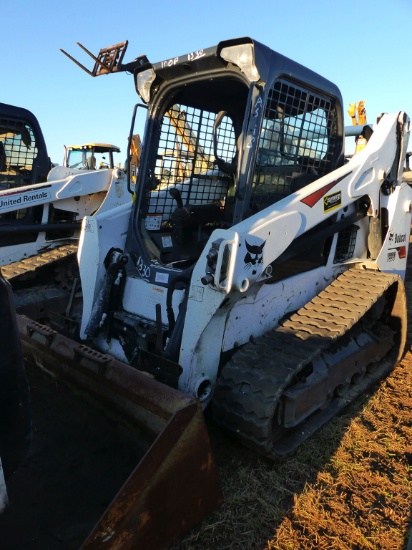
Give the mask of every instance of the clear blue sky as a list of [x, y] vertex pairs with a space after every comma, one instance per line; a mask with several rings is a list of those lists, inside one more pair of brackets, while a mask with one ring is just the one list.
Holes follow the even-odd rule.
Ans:
[[1, 74], [1, 101], [27, 108], [36, 115], [43, 129], [52, 162], [62, 163], [64, 144], [92, 141], [101, 141], [118, 145], [126, 157], [126, 146], [133, 106], [139, 99], [135, 92], [132, 76], [123, 73], [93, 78], [86, 74], [59, 51], [61, 47], [91, 69], [93, 62], [75, 43], [79, 42], [96, 55], [100, 48], [128, 40], [129, 44], [124, 61], [130, 61], [139, 55], [146, 54], [151, 62], [155, 62], [217, 44], [221, 40], [243, 36], [249, 36], [314, 70], [338, 85], [343, 95], [345, 111], [350, 103], [364, 99], [369, 123], [373, 122], [381, 112], [406, 111], [412, 118], [412, 86], [410, 25], [412, 21], [412, 0], [344, 0], [340, 3], [329, 0], [296, 1], [263, 0], [254, 3], [244, 0], [210, 0], [206, 2], [158, 0], [143, 2], [96, 0], [72, 0], [68, 2], [53, 0], [18, 0], [0, 0], [1, 41], [3, 46]]

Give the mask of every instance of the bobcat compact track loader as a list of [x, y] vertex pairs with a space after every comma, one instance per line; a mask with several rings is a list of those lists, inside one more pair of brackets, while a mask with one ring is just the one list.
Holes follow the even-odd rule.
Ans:
[[[403, 281], [408, 253], [412, 195], [410, 187], [401, 181], [411, 122], [405, 113], [383, 114], [374, 125], [357, 129], [368, 140], [364, 149], [346, 162], [344, 148], [345, 138], [342, 97], [335, 84], [250, 38], [239, 38], [151, 65], [145, 56], [123, 65], [124, 44], [101, 50], [91, 76], [124, 70], [133, 74], [137, 91], [148, 110], [134, 201], [83, 219], [78, 258], [82, 294], [70, 293], [54, 302], [37, 291], [34, 302], [32, 282], [14, 289], [19, 312], [31, 317], [18, 316], [25, 357], [61, 378], [68, 378], [107, 402], [109, 393], [123, 410], [134, 410], [123, 402], [123, 395], [134, 396], [141, 414], [155, 409], [166, 420], [165, 408], [180, 410], [179, 399], [192, 399], [204, 409], [211, 408], [214, 420], [240, 441], [272, 460], [286, 456], [323, 424], [393, 368], [403, 354], [406, 332], [406, 301]], [[165, 503], [166, 493], [156, 492], [150, 514], [130, 507], [108, 511], [85, 544], [114, 547], [123, 539], [138, 544], [140, 528], [157, 523], [160, 530], [172, 511]], [[145, 469], [139, 483], [149, 483], [161, 461]], [[174, 479], [175, 494], [186, 488], [185, 480]], [[165, 514], [159, 519], [152, 512], [160, 505]], [[185, 468], [185, 457], [177, 453], [174, 458]], [[132, 375], [137, 381], [114, 386]], [[204, 484], [197, 496], [202, 503]], [[190, 460], [194, 470], [199, 457]]]
[[[28, 110], [0, 102], [0, 266], [15, 264], [2, 271], [7, 278], [17, 274], [34, 270], [39, 266], [76, 253], [82, 217], [130, 202], [131, 197], [126, 188], [126, 178], [124, 172], [113, 165], [113, 151], [121, 152], [117, 147], [97, 145], [79, 152], [86, 160], [88, 156], [105, 151], [110, 163], [103, 166], [111, 170], [90, 170], [91, 166], [80, 164], [80, 170], [68, 165], [53, 167], [48, 156], [45, 141], [37, 118]], [[76, 154], [79, 150], [70, 145], [67, 156]]]

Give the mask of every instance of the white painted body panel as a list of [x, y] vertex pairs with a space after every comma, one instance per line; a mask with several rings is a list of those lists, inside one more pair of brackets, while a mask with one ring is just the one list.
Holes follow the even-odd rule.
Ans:
[[111, 248], [124, 249], [132, 206], [132, 201], [117, 208], [100, 212], [94, 216], [86, 216], [82, 222], [82, 230], [79, 242], [78, 255], [79, 266], [83, 295], [83, 314], [80, 334], [82, 338], [86, 337], [84, 331], [89, 321], [95, 299], [102, 287], [105, 274], [104, 260]]
[[[196, 395], [202, 381], [209, 381], [212, 388], [216, 379], [221, 354], [247, 342], [252, 336], [256, 337], [275, 327], [283, 316], [300, 308], [320, 292], [340, 274], [354, 264], [360, 264], [404, 275], [406, 262], [400, 249], [410, 228], [412, 203], [412, 189], [400, 180], [388, 196], [381, 192], [381, 187], [394, 162], [397, 147], [395, 135], [402, 114], [384, 116], [376, 127], [365, 149], [353, 157], [348, 163], [260, 212], [227, 229], [218, 229], [214, 231], [193, 268], [179, 358], [183, 372], [179, 379], [179, 389], [186, 393]], [[349, 261], [339, 261], [335, 259], [337, 235], [333, 239], [327, 265], [276, 282], [271, 279], [274, 262], [296, 238], [338, 212], [341, 219], [354, 213], [353, 202], [367, 195], [371, 203], [368, 216], [356, 223], [358, 227], [353, 253]], [[85, 220], [79, 253], [82, 280], [91, 281], [84, 286], [85, 305], [82, 329], [87, 325], [94, 299], [104, 276], [103, 260], [110, 246], [117, 246], [124, 251], [130, 208], [122, 208], [118, 219], [116, 210]], [[148, 283], [149, 275], [136, 265], [137, 275], [127, 278], [123, 299], [123, 310], [154, 322], [156, 304], [161, 303], [162, 321], [166, 322], [166, 286]], [[377, 216], [382, 205], [388, 209], [389, 229], [379, 257], [368, 261], [369, 218]], [[202, 279], [206, 273], [207, 255], [213, 242], [218, 251], [217, 266], [213, 284], [203, 284]], [[173, 306], [176, 316], [184, 291], [175, 292]], [[404, 126], [404, 146], [401, 158], [403, 162], [409, 129], [409, 120]], [[154, 263], [143, 267], [157, 272], [159, 264]], [[163, 283], [167, 280], [168, 269], [162, 265]], [[95, 343], [108, 350], [101, 337]], [[220, 268], [225, 265], [225, 277], [220, 277]], [[94, 232], [93, 238], [87, 226], [88, 221]], [[204, 398], [204, 405], [211, 398], [210, 394]]]
[[[60, 167], [56, 167], [50, 171], [47, 182], [34, 185], [0, 191], [0, 214], [4, 214], [29, 207], [38, 205], [43, 206], [42, 223], [47, 223], [50, 205], [57, 209], [75, 213], [77, 219], [92, 215], [98, 212], [102, 213], [127, 203], [131, 203], [131, 196], [127, 189], [126, 177], [125, 173], [119, 170], [82, 171]], [[79, 240], [80, 229], [69, 238], [51, 239], [46, 237], [46, 232], [39, 232], [36, 240], [32, 242], [0, 247], [0, 266], [26, 258], [48, 250], [65, 243]], [[59, 176], [63, 176], [63, 179], [55, 179]]]

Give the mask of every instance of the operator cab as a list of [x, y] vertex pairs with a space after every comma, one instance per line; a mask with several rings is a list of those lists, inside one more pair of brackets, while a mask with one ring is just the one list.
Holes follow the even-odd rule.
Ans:
[[[16, 198], [15, 194], [18, 188], [31, 186], [44, 183], [51, 168], [51, 163], [42, 131], [37, 119], [31, 111], [12, 105], [0, 103], [0, 247], [12, 246], [35, 241], [39, 235], [37, 230], [27, 230], [28, 227], [32, 228], [41, 223], [44, 207], [40, 205], [27, 205], [21, 204], [21, 198]], [[16, 209], [12, 211], [3, 211], [14, 198], [16, 202]]]
[[134, 230], [129, 233], [127, 248], [136, 265], [161, 267], [186, 270], [196, 262], [213, 231], [218, 228], [228, 228], [280, 201], [295, 191], [343, 164], [343, 120], [341, 95], [335, 85], [291, 60], [248, 38], [221, 43], [216, 47], [152, 65], [147, 63], [134, 73], [137, 92], [150, 107], [136, 190], [137, 197], [133, 217]]
[[114, 145], [99, 143], [89, 143], [81, 145], [72, 145], [65, 147], [64, 166], [68, 168], [75, 168], [83, 170], [108, 169], [113, 169], [115, 166], [115, 159], [116, 153], [120, 153], [120, 149]]

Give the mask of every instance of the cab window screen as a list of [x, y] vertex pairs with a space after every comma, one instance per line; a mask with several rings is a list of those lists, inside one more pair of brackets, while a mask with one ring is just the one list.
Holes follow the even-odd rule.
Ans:
[[31, 184], [32, 180], [33, 165], [38, 153], [34, 134], [32, 128], [27, 124], [23, 122], [2, 118], [0, 121], [0, 189], [7, 189], [13, 187], [18, 187]]
[[[30, 125], [24, 122], [5, 118], [0, 118], [0, 190], [5, 190], [30, 185], [33, 180], [33, 165], [38, 153], [33, 130]], [[22, 208], [11, 212], [0, 214], [0, 221], [5, 220], [24, 220], [31, 217], [29, 209]]]
[[335, 126], [335, 112], [333, 103], [328, 99], [284, 81], [276, 81], [269, 94], [262, 126], [256, 159], [252, 190], [252, 209], [259, 210], [281, 199], [327, 173], [331, 170], [335, 152], [334, 130]]
[[[228, 177], [220, 171], [215, 161], [213, 140], [214, 126], [217, 114], [212, 112], [187, 106], [175, 104], [167, 110], [162, 120], [159, 142], [154, 166], [151, 189], [148, 206], [147, 215], [161, 215], [161, 222], [168, 220], [171, 212], [177, 205], [168, 191], [175, 186], [180, 192], [184, 204], [198, 205], [219, 202], [223, 205], [225, 200], [228, 186]], [[226, 115], [217, 130], [218, 142], [217, 155], [227, 162], [231, 162], [236, 154], [236, 144], [232, 120]], [[147, 224], [152, 224], [150, 217]]]

